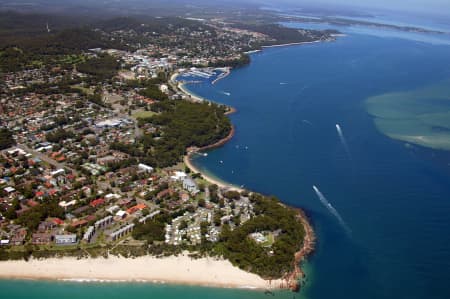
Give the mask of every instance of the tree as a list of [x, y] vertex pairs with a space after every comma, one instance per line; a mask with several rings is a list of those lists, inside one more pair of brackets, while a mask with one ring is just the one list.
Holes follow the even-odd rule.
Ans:
[[0, 150], [2, 150], [10, 147], [15, 144], [15, 141], [14, 141], [12, 132], [8, 129], [6, 127], [2, 127], [1, 129], [0, 127]]
[[179, 230], [183, 230], [187, 228], [188, 227], [188, 223], [184, 220], [182, 220], [179, 225], [178, 228]]

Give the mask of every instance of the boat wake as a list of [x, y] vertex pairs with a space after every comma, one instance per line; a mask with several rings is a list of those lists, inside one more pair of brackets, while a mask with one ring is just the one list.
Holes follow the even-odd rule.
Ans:
[[341, 226], [343, 227], [347, 234], [351, 235], [351, 230], [349, 227], [338, 212], [331, 204], [327, 199], [315, 185], [313, 185], [313, 189], [317, 195], [320, 201], [328, 210], [338, 221]]
[[342, 129], [339, 124], [336, 124], [336, 129], [341, 142], [349, 158], [350, 159], [351, 159], [351, 155], [348, 144], [347, 143], [343, 133]]

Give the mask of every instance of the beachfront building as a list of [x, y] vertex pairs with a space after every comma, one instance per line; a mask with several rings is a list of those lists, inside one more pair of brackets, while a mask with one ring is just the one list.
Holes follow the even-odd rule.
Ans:
[[113, 217], [110, 215], [96, 221], [94, 225], [95, 229], [101, 229], [106, 227], [113, 223]]
[[48, 233], [35, 233], [33, 234], [32, 235], [32, 244], [37, 245], [44, 245], [49, 244], [52, 240], [52, 235]]
[[109, 236], [112, 241], [114, 241], [121, 238], [126, 235], [132, 231], [135, 225], [132, 223], [131, 223], [111, 233], [110, 236]]
[[70, 234], [68, 235], [55, 235], [55, 241], [56, 245], [69, 245], [74, 244], [77, 242], [77, 238], [76, 234]]
[[189, 177], [186, 177], [182, 179], [182, 182], [183, 188], [192, 194], [196, 194], [200, 191], [199, 190], [197, 186], [197, 185], [193, 179]]
[[161, 212], [160, 210], [156, 210], [149, 214], [140, 218], [138, 221], [140, 222], [138, 223], [143, 223], [145, 224], [147, 220], [151, 219], [155, 216], [159, 214]]
[[94, 226], [89, 226], [87, 230], [86, 231], [83, 236], [83, 240], [89, 243], [94, 235], [95, 234], [95, 230]]

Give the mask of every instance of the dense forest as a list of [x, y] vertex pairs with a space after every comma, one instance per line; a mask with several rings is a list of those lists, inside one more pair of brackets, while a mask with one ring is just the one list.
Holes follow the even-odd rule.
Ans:
[[140, 34], [151, 32], [155, 35], [166, 34], [170, 34], [182, 28], [186, 28], [192, 31], [203, 31], [208, 30], [214, 33], [214, 28], [213, 28], [198, 21], [177, 17], [157, 17], [159, 18], [148, 16], [134, 16], [132, 17], [119, 17], [101, 21], [96, 23], [93, 23], [92, 26], [100, 29], [106, 32], [109, 32], [121, 30], [133, 30]]
[[261, 33], [271, 37], [274, 41], [267, 44], [267, 45], [274, 44], [299, 43], [297, 42], [308, 42], [329, 37], [333, 33], [338, 33], [338, 31], [330, 30], [325, 31], [309, 30], [300, 30], [292, 28], [285, 27], [277, 24], [256, 24], [238, 23], [233, 24], [234, 27], [253, 31]]
[[87, 60], [87, 61], [80, 63], [76, 66], [78, 71], [83, 73], [88, 74], [99, 80], [109, 79], [115, 75], [119, 69], [120, 65], [118, 61], [113, 57], [109, 55], [104, 54]]
[[231, 60], [219, 60], [214, 63], [211, 63], [210, 66], [213, 67], [230, 67], [234, 68], [241, 67], [247, 65], [251, 62], [250, 57], [249, 55], [245, 54], [241, 54], [240, 58], [239, 59]]
[[159, 167], [163, 167], [173, 165], [180, 161], [185, 152], [187, 147], [194, 146], [201, 147], [207, 145], [212, 144], [227, 136], [231, 129], [231, 125], [229, 120], [225, 115], [225, 108], [214, 104], [204, 103], [194, 103], [183, 101], [178, 101], [166, 107], [162, 112], [148, 119], [148, 121], [154, 125], [162, 127], [163, 134], [162, 138], [156, 141], [151, 156], [147, 158], [147, 162]]
[[2, 150], [10, 147], [15, 144], [15, 141], [14, 141], [12, 132], [6, 128], [2, 127], [4, 128], [0, 128], [0, 150]]
[[75, 29], [67, 29], [55, 34], [49, 34], [23, 38], [19, 36], [9, 42], [0, 45], [0, 72], [11, 72], [20, 70], [26, 68], [52, 64], [59, 64], [62, 59], [67, 55], [79, 54], [91, 48], [111, 48], [122, 49], [127, 48], [116, 42], [112, 42], [107, 40], [99, 33], [86, 28], [79, 28]]
[[161, 103], [154, 109], [160, 109], [160, 113], [140, 122], [148, 122], [155, 126], [161, 127], [162, 135], [160, 139], [153, 141], [152, 148], [148, 151], [144, 161], [152, 165], [159, 167], [165, 167], [173, 165], [180, 161], [185, 152], [187, 147], [194, 146], [201, 147], [214, 143], [227, 136], [231, 129], [231, 124], [229, 120], [225, 115], [226, 108], [215, 104], [205, 103], [195, 103], [184, 101], [180, 101], [172, 102], [166, 101]]
[[155, 167], [168, 167], [180, 162], [188, 147], [193, 146], [200, 147], [212, 144], [222, 139], [228, 135], [231, 130], [231, 124], [225, 113], [227, 108], [215, 104], [207, 103], [196, 103], [185, 101], [172, 101], [166, 100], [152, 104], [152, 110], [158, 113], [151, 117], [138, 119], [140, 126], [150, 125], [157, 128], [157, 132], [153, 134], [145, 134], [141, 137], [133, 144], [125, 144], [118, 142], [113, 143], [110, 147], [115, 150], [119, 150], [139, 159], [142, 162]]
[[[223, 228], [221, 235], [221, 247], [223, 243], [223, 255], [235, 265], [243, 269], [257, 274], [267, 279], [278, 278], [292, 270], [295, 252], [301, 248], [305, 233], [303, 226], [297, 219], [295, 210], [284, 206], [280, 204], [279, 200], [273, 197], [266, 197], [259, 194], [252, 194], [250, 198], [254, 205], [256, 216], [246, 222], [242, 225], [231, 231], [226, 224]], [[281, 231], [270, 248], [265, 248], [248, 237], [250, 233], [266, 231], [276, 231], [277, 230]]]

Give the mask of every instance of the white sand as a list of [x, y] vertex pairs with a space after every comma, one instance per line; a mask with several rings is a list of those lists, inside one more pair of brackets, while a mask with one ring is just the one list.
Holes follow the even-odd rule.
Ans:
[[245, 189], [238, 187], [215, 178], [203, 172], [192, 164], [189, 158], [187, 155], [183, 157], [185, 165], [193, 172], [196, 173], [200, 173], [205, 180], [212, 184], [216, 184], [218, 187], [228, 189], [226, 190], [231, 190], [241, 192], [245, 191]]
[[254, 274], [249, 273], [239, 269], [226, 260], [217, 260], [210, 258], [192, 259], [185, 255], [174, 257], [157, 258], [149, 256], [134, 258], [123, 258], [115, 257], [78, 260], [70, 257], [23, 261], [0, 261], [0, 278], [50, 279], [61, 280], [92, 281], [104, 280], [109, 281], [130, 281], [161, 282], [220, 287], [265, 289], [270, 288], [280, 288], [281, 281], [267, 281]]

